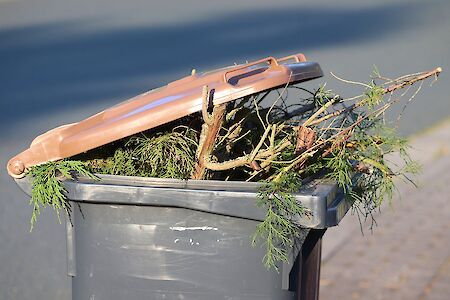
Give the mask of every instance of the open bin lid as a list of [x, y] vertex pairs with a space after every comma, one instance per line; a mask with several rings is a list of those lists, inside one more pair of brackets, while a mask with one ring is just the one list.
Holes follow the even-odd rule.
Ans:
[[285, 85], [309, 80], [323, 76], [322, 71], [318, 63], [308, 62], [303, 54], [297, 54], [278, 59], [271, 57], [245, 64], [232, 66], [200, 74], [195, 73], [162, 87], [137, 96], [76, 123], [64, 125], [51, 130], [35, 138], [28, 149], [10, 159], [7, 166], [8, 173], [13, 177], [18, 178], [23, 176], [27, 168], [50, 161], [54, 161], [73, 156], [123, 138], [167, 123], [202, 110], [202, 91], [206, 84], [214, 94], [213, 105], [222, 104], [256, 93]]

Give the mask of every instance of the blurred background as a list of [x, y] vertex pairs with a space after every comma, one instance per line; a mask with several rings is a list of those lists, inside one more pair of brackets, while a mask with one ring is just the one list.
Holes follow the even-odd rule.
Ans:
[[450, 115], [449, 87], [450, 47], [450, 0], [413, 1], [399, 0], [365, 1], [244, 0], [212, 1], [199, 0], [165, 1], [130, 0], [126, 1], [86, 0], [69, 1], [47, 0], [0, 0], [0, 299], [70, 299], [70, 282], [66, 274], [65, 247], [65, 226], [59, 224], [52, 211], [43, 211], [33, 233], [29, 233], [30, 208], [26, 197], [7, 174], [5, 166], [9, 158], [26, 148], [34, 137], [58, 125], [78, 121], [125, 99], [189, 74], [192, 68], [202, 71], [272, 55], [278, 57], [303, 51], [309, 60], [319, 61], [326, 75], [313, 84], [328, 82], [329, 88], [338, 87], [344, 96], [347, 88], [340, 85], [329, 75], [330, 70], [343, 78], [367, 80], [375, 64], [383, 74], [391, 77], [441, 66], [445, 71], [431, 89], [426, 83], [414, 104], [408, 107], [399, 130], [402, 134], [412, 136], [414, 154], [424, 166], [417, 190], [401, 185], [399, 189], [403, 197], [384, 209], [373, 234], [366, 230], [362, 236], [356, 216], [349, 215], [339, 227], [330, 230], [325, 234], [321, 289], [321, 299], [450, 299], [450, 212], [449, 207], [450, 123], [445, 121]]

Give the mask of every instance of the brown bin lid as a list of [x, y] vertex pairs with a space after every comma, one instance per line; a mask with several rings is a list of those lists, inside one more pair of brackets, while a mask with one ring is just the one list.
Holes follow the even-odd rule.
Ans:
[[193, 74], [162, 87], [137, 96], [76, 123], [60, 126], [41, 135], [34, 139], [29, 148], [11, 159], [7, 166], [8, 173], [15, 178], [22, 177], [28, 167], [50, 161], [54, 161], [66, 158], [169, 122], [199, 111], [202, 107], [202, 90], [206, 84], [214, 93], [214, 105], [222, 104], [239, 98], [287, 84], [317, 78], [323, 75], [320, 67], [317, 63], [307, 62], [303, 54], [297, 54], [278, 59], [268, 57], [254, 62], [225, 68], [201, 74]]

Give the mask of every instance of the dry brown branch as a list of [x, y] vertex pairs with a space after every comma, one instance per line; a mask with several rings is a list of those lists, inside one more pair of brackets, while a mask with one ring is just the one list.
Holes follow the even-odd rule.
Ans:
[[253, 161], [268, 158], [272, 156], [277, 153], [281, 153], [285, 149], [291, 145], [290, 141], [285, 141], [272, 150], [266, 150], [258, 152], [257, 153], [253, 160], [251, 155], [247, 155], [223, 162], [213, 162], [209, 160], [205, 160], [205, 167], [213, 171], [222, 171], [244, 166], [248, 165], [248, 166], [252, 167], [251, 165]]
[[211, 115], [209, 114], [208, 109], [210, 102], [210, 92], [208, 88], [209, 87], [205, 85], [203, 88], [202, 95], [202, 116], [205, 124], [209, 125], [208, 126], [212, 125], [213, 119]]
[[275, 176], [271, 176], [270, 179], [277, 180], [281, 178], [283, 174], [291, 170], [297, 166], [303, 164], [307, 159], [311, 157], [321, 149], [333, 142], [337, 141], [341, 137], [346, 135], [362, 122], [364, 120], [374, 114], [372, 113], [364, 117], [359, 117], [358, 120], [346, 128], [330, 137], [324, 140], [316, 142], [313, 146], [299, 155], [293, 160], [280, 172]]
[[385, 89], [385, 93], [389, 93], [394, 91], [400, 89], [404, 88], [406, 86], [411, 85], [419, 81], [421, 81], [433, 76], [439, 76], [439, 75], [442, 71], [442, 67], [438, 67], [433, 70], [426, 72], [423, 73], [419, 75], [404, 79], [402, 82], [395, 84], [391, 85]]
[[[402, 82], [390, 85], [389, 87], [384, 88], [383, 94], [387, 94], [411, 85], [417, 82], [422, 81], [430, 77], [434, 76], [438, 76], [442, 71], [442, 67], [438, 67], [433, 70], [426, 72], [416, 74], [409, 76], [402, 76]], [[367, 98], [365, 98], [346, 108], [341, 109], [334, 112], [326, 115], [318, 119], [312, 118], [313, 116], [305, 122], [304, 126], [313, 126], [321, 123], [331, 118], [338, 116], [343, 113], [352, 111], [354, 109], [365, 105]], [[317, 112], [314, 117], [318, 116]]]
[[334, 98], [330, 100], [326, 103], [304, 122], [303, 126], [307, 126], [321, 114], [326, 111], [326, 109], [335, 104], [339, 101], [339, 97], [334, 97]]
[[206, 173], [205, 162], [210, 156], [214, 148], [217, 137], [222, 126], [223, 121], [226, 110], [226, 106], [225, 104], [214, 106], [212, 114], [211, 116], [207, 111], [208, 104], [209, 100], [209, 94], [208, 89], [205, 85], [203, 96], [203, 106], [202, 113], [205, 123], [202, 128], [202, 136], [198, 151], [198, 162], [195, 168], [195, 170], [191, 178], [194, 179], [203, 179]]
[[295, 152], [298, 156], [299, 155], [308, 149], [311, 148], [316, 140], [316, 132], [312, 129], [303, 126], [299, 126], [297, 133], [297, 140]]

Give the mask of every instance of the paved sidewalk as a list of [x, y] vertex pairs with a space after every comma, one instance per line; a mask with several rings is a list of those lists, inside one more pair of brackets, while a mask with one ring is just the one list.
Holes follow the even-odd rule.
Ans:
[[320, 299], [371, 299], [446, 300], [450, 299], [450, 122], [447, 122], [413, 139], [413, 156], [423, 164], [422, 172], [418, 179], [419, 189], [405, 184], [399, 184], [400, 199], [395, 199], [390, 208], [387, 204], [376, 218], [378, 225], [371, 234], [369, 229], [362, 235], [356, 215], [349, 214], [337, 228], [329, 229], [324, 237]]

